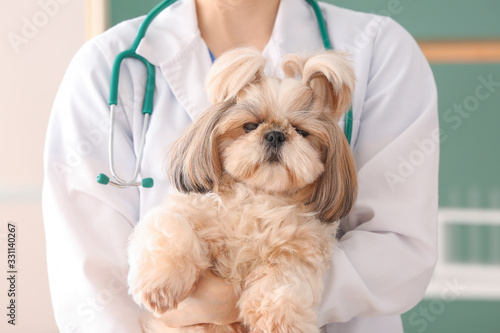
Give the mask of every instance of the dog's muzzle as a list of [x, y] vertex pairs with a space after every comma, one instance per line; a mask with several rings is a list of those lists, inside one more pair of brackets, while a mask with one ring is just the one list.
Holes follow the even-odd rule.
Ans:
[[286, 140], [286, 137], [282, 132], [278, 131], [273, 131], [265, 135], [265, 140], [267, 144], [268, 149], [267, 160], [269, 162], [275, 163], [280, 162], [280, 154], [281, 148]]
[[272, 148], [279, 149], [283, 144], [286, 140], [285, 136], [282, 132], [278, 131], [274, 131], [269, 133], [264, 137], [267, 142]]

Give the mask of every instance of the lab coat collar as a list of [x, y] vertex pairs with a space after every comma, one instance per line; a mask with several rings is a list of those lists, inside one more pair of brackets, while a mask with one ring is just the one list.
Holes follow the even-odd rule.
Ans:
[[[204, 90], [204, 82], [211, 65], [211, 61], [206, 44], [201, 37], [197, 20], [195, 0], [179, 0], [161, 13], [154, 20], [138, 48], [137, 53], [149, 60], [152, 64], [160, 68], [162, 73], [168, 81], [173, 93], [177, 99], [193, 119], [210, 104]], [[263, 53], [268, 61], [266, 72], [270, 75], [281, 75], [280, 63], [283, 56], [292, 53], [307, 54], [324, 48], [314, 12], [305, 0], [281, 0], [271, 38]]]
[[311, 54], [316, 51], [325, 49], [324, 47], [315, 14], [311, 6], [304, 0], [281, 0], [272, 35], [270, 40], [263, 53], [269, 61], [266, 71], [269, 75], [276, 75], [281, 76], [281, 59], [288, 54], [299, 54], [305, 56]]
[[175, 97], [193, 120], [197, 115], [209, 105], [204, 88], [205, 78], [211, 65], [211, 59], [206, 45], [200, 35], [197, 20], [195, 0], [179, 0], [159, 14], [146, 33], [137, 50], [138, 54], [144, 57], [154, 65], [160, 68], [161, 72], [166, 78]]

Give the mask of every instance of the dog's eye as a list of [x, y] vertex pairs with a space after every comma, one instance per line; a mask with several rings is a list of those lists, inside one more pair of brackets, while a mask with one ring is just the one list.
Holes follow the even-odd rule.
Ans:
[[258, 128], [259, 124], [257, 123], [245, 123], [243, 126], [244, 129], [247, 133], [252, 131]]
[[303, 130], [297, 129], [296, 128], [296, 132], [303, 137], [306, 137], [310, 135], [311, 134]]

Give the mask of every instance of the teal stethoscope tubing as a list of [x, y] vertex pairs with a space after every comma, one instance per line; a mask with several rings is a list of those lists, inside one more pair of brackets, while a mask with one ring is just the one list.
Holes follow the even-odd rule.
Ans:
[[[140, 27], [137, 35], [132, 45], [129, 49], [122, 52], [116, 58], [113, 66], [111, 75], [109, 103], [110, 107], [110, 126], [109, 149], [109, 160], [111, 173], [114, 179], [112, 182], [109, 177], [102, 173], [97, 176], [97, 182], [104, 185], [110, 184], [116, 187], [123, 188], [134, 186], [142, 186], [146, 188], [152, 187], [154, 183], [152, 178], [144, 178], [140, 183], [136, 180], [140, 172], [145, 141], [145, 136], [149, 122], [149, 118], [152, 112], [154, 95], [155, 79], [155, 68], [148, 60], [136, 53], [137, 48], [144, 37], [148, 28], [157, 15], [177, 0], [165, 0], [156, 6], [146, 17]], [[114, 123], [115, 110], [118, 100], [118, 89], [120, 68], [122, 61], [127, 58], [133, 58], [137, 59], [143, 63], [147, 70], [147, 79], [142, 112], [145, 116], [142, 130], [140, 148], [133, 176], [131, 180], [126, 180], [119, 177], [115, 171], [114, 166], [113, 141], [114, 137]], [[315, 13], [325, 49], [333, 49], [327, 30], [325, 21], [320, 8], [316, 0], [306, 0], [313, 9]], [[351, 142], [352, 128], [352, 109], [350, 109], [345, 117], [345, 125], [344, 132], [349, 143]]]

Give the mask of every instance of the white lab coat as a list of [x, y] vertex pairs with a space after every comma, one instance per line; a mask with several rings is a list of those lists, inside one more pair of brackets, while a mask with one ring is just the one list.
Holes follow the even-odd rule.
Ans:
[[[139, 219], [146, 211], [162, 202], [169, 188], [165, 175], [163, 160], [168, 146], [207, 105], [203, 82], [211, 63], [207, 47], [198, 31], [194, 0], [182, 0], [156, 17], [137, 51], [156, 66], [156, 84], [154, 110], [147, 135], [141, 177], [153, 177], [156, 185], [151, 189], [134, 188], [122, 189], [100, 185], [94, 180], [99, 172], [109, 174], [107, 137], [109, 127], [107, 98], [109, 93], [110, 69], [117, 53], [130, 47], [143, 17], [124, 22], [87, 43], [77, 54], [68, 69], [56, 98], [47, 133], [43, 203], [47, 245], [49, 279], [56, 320], [61, 332], [140, 332], [137, 307], [127, 294], [126, 281], [127, 266], [126, 249], [128, 236]], [[438, 174], [438, 125], [436, 88], [429, 66], [412, 37], [393, 20], [321, 4], [334, 48], [351, 52], [357, 77], [353, 103], [354, 118], [352, 146], [359, 172], [359, 195], [352, 213], [342, 224], [345, 234], [339, 243], [331, 260], [331, 269], [325, 277], [325, 291], [318, 312], [320, 325], [328, 332], [384, 333], [403, 332], [399, 314], [411, 309], [422, 297], [431, 276], [436, 259], [437, 180]], [[115, 163], [119, 174], [126, 178], [133, 173], [143, 121], [141, 111], [146, 72], [138, 61], [132, 60], [122, 64], [115, 144]], [[290, 53], [310, 53], [324, 48], [312, 9], [302, 0], [282, 0], [272, 36], [263, 54], [269, 59], [268, 73], [272, 73], [284, 55]]]

